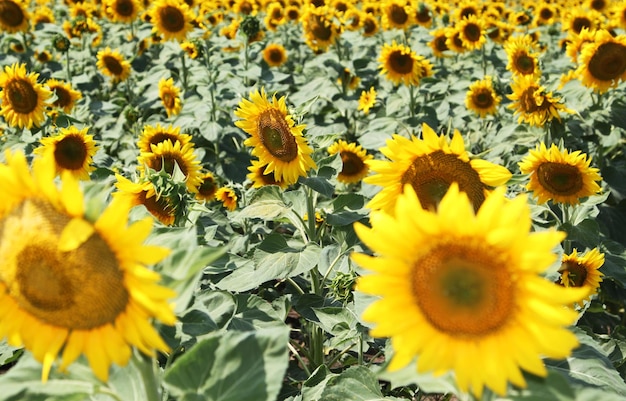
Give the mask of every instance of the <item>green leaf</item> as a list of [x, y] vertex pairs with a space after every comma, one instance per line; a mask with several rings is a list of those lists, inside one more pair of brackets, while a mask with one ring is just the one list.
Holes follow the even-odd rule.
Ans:
[[236, 219], [240, 221], [247, 218], [259, 218], [265, 220], [271, 220], [276, 219], [284, 215], [289, 209], [282, 200], [261, 200], [253, 203], [243, 209], [237, 214]]
[[228, 328], [231, 330], [252, 330], [270, 327], [283, 326], [287, 311], [283, 309], [277, 310], [278, 304], [272, 304], [260, 297], [252, 294], [240, 294], [235, 297], [237, 304], [237, 308]]
[[553, 401], [574, 401], [574, 392], [567, 380], [560, 374], [552, 371], [544, 378], [527, 375], [527, 388], [518, 390], [512, 390], [508, 399], [515, 401], [544, 401], [548, 400]]
[[211, 335], [191, 348], [186, 354], [177, 359], [164, 376], [164, 384], [170, 394], [180, 399], [190, 400], [199, 399], [206, 401], [241, 401], [245, 400], [264, 401], [276, 401], [288, 363], [288, 351], [287, 346], [289, 329], [284, 326], [254, 331], [218, 333]]
[[4, 338], [0, 343], [0, 366], [11, 363], [19, 358], [22, 354], [23, 348], [18, 347], [14, 347], [8, 344]]
[[324, 390], [320, 399], [324, 401], [364, 401], [401, 400], [394, 397], [384, 397], [380, 389], [380, 385], [376, 376], [367, 368], [363, 366], [353, 366], [338, 375], [332, 376], [327, 382]]
[[321, 177], [301, 177], [299, 180], [300, 183], [329, 198], [331, 198], [335, 190], [334, 185], [328, 181], [328, 179]]

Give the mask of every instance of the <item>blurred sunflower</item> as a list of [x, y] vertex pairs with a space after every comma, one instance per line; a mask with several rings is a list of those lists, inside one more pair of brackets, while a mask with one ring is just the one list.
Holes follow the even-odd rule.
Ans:
[[533, 76], [529, 75], [523, 75], [515, 78], [511, 85], [513, 93], [506, 96], [514, 102], [506, 107], [515, 110], [516, 114], [520, 114], [518, 120], [519, 124], [523, 121], [533, 126], [542, 126], [547, 122], [555, 118], [560, 121], [559, 112], [574, 113], [574, 111], [568, 108], [563, 104], [559, 102], [561, 98], [553, 97], [552, 92], [546, 93], [545, 88], [539, 84]]
[[140, 152], [147, 153], [152, 152], [152, 145], [156, 145], [167, 140], [170, 140], [172, 144], [179, 142], [183, 146], [191, 142], [192, 137], [189, 135], [180, 133], [180, 127], [176, 127], [171, 125], [165, 126], [161, 126], [158, 122], [155, 126], [149, 125], [145, 125], [140, 136], [137, 144]]
[[460, 132], [455, 130], [452, 138], [449, 142], [444, 135], [439, 136], [426, 124], [422, 124], [422, 140], [412, 136], [410, 140], [396, 134], [386, 142], [386, 146], [379, 151], [390, 160], [370, 160], [366, 162], [375, 174], [364, 178], [365, 183], [382, 186], [381, 190], [369, 201], [367, 207], [376, 210], [380, 209], [391, 214], [398, 195], [402, 193], [406, 185], [410, 184], [417, 194], [423, 208], [429, 210], [435, 209], [452, 183], [457, 183], [461, 190], [467, 194], [475, 210], [479, 209], [489, 193], [489, 188], [503, 185], [513, 176], [506, 168], [481, 159], [470, 159]]
[[111, 364], [126, 365], [134, 347], [153, 357], [155, 350], [168, 351], [167, 345], [152, 326], [152, 317], [172, 326], [177, 320], [168, 301], [176, 295], [173, 291], [157, 284], [161, 276], [146, 267], [163, 259], [168, 253], [167, 249], [142, 244], [153, 227], [150, 220], [141, 220], [127, 227], [130, 204], [114, 199], [94, 222], [87, 220], [83, 203], [83, 195], [76, 180], [69, 173], [62, 176], [62, 188], [56, 187], [54, 179], [54, 162], [50, 157], [36, 158], [30, 171], [25, 156], [20, 153], [13, 154], [6, 152], [6, 164], [0, 164], [0, 186], [3, 190], [0, 212], [3, 228], [0, 239], [0, 337], [6, 337], [10, 345], [28, 348], [43, 365], [42, 380], [47, 381], [51, 367], [61, 352], [62, 357], [59, 369], [64, 370], [82, 354], [86, 356], [96, 377], [107, 382]]
[[157, 0], [153, 5], [150, 11], [151, 22], [154, 26], [152, 32], [159, 33], [165, 41], [174, 39], [180, 41], [184, 41], [187, 35], [193, 28], [191, 22], [193, 19], [193, 14], [186, 3], [181, 0]]
[[131, 70], [131, 64], [126, 60], [124, 58], [118, 50], [112, 50], [109, 46], [102, 50], [97, 53], [97, 66], [104, 75], [111, 77], [113, 82], [118, 82], [126, 80], [130, 76]]
[[363, 14], [361, 25], [363, 29], [362, 35], [365, 37], [370, 37], [375, 35], [379, 30], [379, 24], [378, 20], [375, 15], [369, 14]]
[[2, 99], [0, 111], [0, 115], [4, 117], [5, 121], [11, 126], [30, 129], [33, 125], [38, 126], [46, 120], [45, 111], [45, 102], [52, 96], [52, 92], [37, 82], [38, 73], [26, 73], [26, 64], [19, 64], [15, 63], [10, 66], [5, 66], [4, 70], [0, 75], [0, 86]]
[[342, 168], [337, 177], [338, 181], [349, 184], [361, 181], [369, 173], [369, 167], [366, 163], [366, 161], [372, 159], [373, 155], [368, 155], [366, 150], [354, 143], [348, 143], [343, 140], [339, 140], [332, 144], [327, 150], [330, 155], [339, 154], [342, 161]]
[[464, 45], [463, 41], [461, 37], [461, 33], [456, 26], [451, 26], [444, 28], [446, 31], [446, 41], [445, 43], [449, 50], [460, 54], [466, 52], [468, 49]]
[[343, 73], [340, 73], [337, 82], [342, 88], [343, 86], [344, 91], [350, 90], [354, 90], [360, 85], [361, 79], [348, 68], [344, 68]]
[[179, 114], [181, 111], [182, 107], [180, 95], [180, 88], [174, 85], [174, 81], [172, 77], [167, 79], [163, 78], [160, 79], [158, 84], [159, 92], [159, 96], [166, 111], [168, 117]]
[[520, 169], [523, 174], [530, 174], [530, 180], [525, 189], [533, 192], [534, 197], [538, 198], [538, 203], [542, 204], [549, 200], [560, 203], [578, 204], [582, 198], [602, 192], [597, 182], [602, 180], [597, 168], [590, 167], [591, 159], [585, 154], [580, 151], [570, 152], [566, 150], [561, 151], [554, 143], [548, 150], [543, 142], [542, 142], [523, 159], [519, 164]]
[[605, 255], [595, 248], [583, 255], [578, 255], [577, 249], [574, 249], [572, 253], [568, 255], [564, 254], [562, 258], [561, 265], [558, 271], [561, 274], [556, 283], [566, 287], [582, 287], [588, 289], [588, 297], [576, 303], [582, 307], [583, 301], [588, 300], [596, 293], [602, 280], [603, 273], [598, 270], [603, 266], [605, 259]]
[[49, 7], [45, 6], [40, 6], [34, 11], [31, 17], [31, 22], [33, 26], [40, 24], [51, 23], [55, 23], [56, 21], [53, 10]]
[[417, 86], [422, 78], [432, 75], [432, 66], [429, 61], [422, 56], [417, 55], [410, 47], [402, 44], [397, 44], [394, 39], [391, 45], [384, 44], [378, 60], [380, 62], [379, 69], [381, 69], [381, 75], [384, 75], [396, 85], [402, 83], [408, 86], [412, 85]]
[[594, 42], [583, 47], [579, 65], [576, 74], [584, 85], [591, 88], [595, 91], [602, 93], [606, 92], [610, 88], [615, 88], [622, 81], [626, 80], [626, 35], [618, 35], [614, 37], [607, 30], [599, 30], [595, 32]]
[[550, 25], [555, 23], [558, 18], [559, 7], [555, 4], [551, 4], [542, 0], [538, 6], [536, 11], [534, 12], [535, 16], [534, 21], [535, 26]]
[[218, 188], [218, 186], [213, 173], [207, 171], [201, 174], [201, 181], [198, 186], [197, 191], [195, 195], [196, 200], [201, 201], [211, 201], [215, 199], [215, 194]]
[[269, 102], [264, 88], [250, 93], [250, 100], [244, 99], [239, 103], [239, 107], [234, 114], [243, 120], [236, 121], [235, 125], [252, 136], [245, 140], [244, 144], [253, 148], [251, 153], [259, 159], [260, 163], [267, 164], [264, 174], [274, 173], [277, 180], [290, 185], [296, 183], [299, 176], [306, 176], [309, 170], [317, 167], [311, 156], [312, 151], [303, 135], [304, 125], [295, 126], [292, 115], [288, 114], [285, 96], [277, 100], [275, 94]]
[[288, 185], [283, 181], [276, 180], [274, 172], [266, 173], [265, 172], [267, 165], [263, 164], [257, 160], [252, 160], [250, 165], [247, 169], [251, 172], [247, 174], [247, 178], [252, 181], [252, 188], [259, 188], [264, 186], [275, 185], [279, 186], [282, 189], [286, 189]]
[[483, 80], [477, 81], [471, 84], [466, 97], [465, 102], [467, 108], [477, 113], [481, 118], [485, 118], [489, 114], [496, 114], [499, 103], [500, 105], [501, 97], [497, 95], [493, 87], [491, 76], [486, 76]]
[[510, 37], [504, 44], [504, 49], [507, 55], [508, 61], [506, 68], [508, 70], [514, 75], [528, 75], [537, 78], [541, 75], [537, 54], [534, 51], [534, 43], [529, 35], [522, 35], [524, 36]]
[[221, 202], [225, 208], [226, 208], [230, 211], [234, 211], [237, 207], [237, 202], [238, 198], [234, 190], [230, 188], [226, 187], [221, 187], [216, 191], [215, 195], [215, 199]]
[[21, 1], [7, 0], [0, 0], [0, 32], [2, 31], [10, 33], [23, 32], [27, 31], [29, 28], [29, 21], [30, 17], [26, 7]]
[[317, 7], [307, 6], [304, 10], [300, 18], [301, 25], [304, 33], [306, 43], [315, 51], [326, 51], [329, 46], [333, 45], [341, 33], [341, 27], [334, 22], [332, 14], [327, 6], [321, 7]]
[[565, 327], [575, 322], [579, 314], [566, 307], [587, 295], [587, 289], [564, 288], [540, 277], [556, 259], [553, 249], [566, 235], [557, 231], [531, 232], [532, 220], [524, 195], [511, 200], [505, 197], [505, 188], [496, 189], [476, 213], [470, 199], [453, 184], [442, 199], [436, 212], [423, 210], [417, 197], [409, 185], [398, 197], [394, 214], [371, 212], [371, 229], [358, 222], [354, 227], [358, 236], [377, 256], [354, 252], [351, 259], [371, 273], [358, 278], [356, 290], [378, 297], [363, 313], [363, 319], [375, 324], [369, 333], [375, 337], [390, 337], [394, 353], [387, 369], [395, 371], [406, 366], [417, 357], [417, 372], [432, 371], [436, 376], [453, 370], [459, 390], [472, 393], [480, 400], [485, 386], [502, 397], [506, 394], [508, 381], [521, 389], [527, 386], [522, 370], [544, 378], [548, 373], [542, 358], [566, 359], [578, 345], [577, 337]]
[[94, 156], [98, 148], [92, 136], [87, 134], [89, 128], [87, 127], [80, 129], [74, 126], [69, 127], [61, 129], [58, 135], [42, 138], [40, 141], [42, 145], [34, 150], [35, 154], [48, 155], [54, 160], [56, 174], [60, 175], [67, 171], [78, 180], [90, 180], [89, 173], [96, 169], [92, 165]]
[[51, 103], [53, 107], [63, 110], [64, 113], [69, 114], [75, 106], [77, 101], [82, 98], [81, 92], [73, 89], [70, 83], [51, 78], [46, 81], [46, 85], [56, 96], [56, 100]]
[[567, 9], [568, 11], [562, 19], [562, 23], [561, 26], [563, 31], [579, 34], [583, 28], [587, 28], [590, 31], [594, 31], [601, 26], [601, 21], [605, 18], [598, 11], [581, 7], [575, 7], [573, 8]]
[[586, 28], [583, 28], [579, 34], [571, 33], [568, 36], [565, 43], [566, 49], [566, 54], [569, 56], [573, 63], [578, 63], [578, 58], [583, 48], [588, 44], [594, 43], [595, 39], [595, 31], [590, 31]]
[[483, 20], [474, 15], [467, 16], [457, 23], [457, 29], [464, 48], [471, 50], [479, 50], [485, 44], [486, 40], [485, 34], [486, 32]]
[[343, 16], [342, 19], [343, 26], [347, 29], [351, 31], [355, 31], [359, 30], [362, 26], [362, 12], [357, 8], [351, 5], [348, 9]]
[[271, 67], [278, 67], [282, 65], [286, 62], [288, 58], [286, 49], [280, 44], [272, 43], [268, 43], [265, 47], [263, 51], [263, 58], [266, 63]]
[[433, 20], [433, 12], [425, 2], [419, 2], [416, 8], [414, 16], [416, 23], [421, 26], [428, 29], [432, 26]]
[[415, 11], [405, 0], [383, 0], [381, 7], [382, 17], [381, 19], [383, 28], [387, 30], [394, 29], [398, 29], [405, 30], [410, 28], [414, 23], [414, 17]]
[[201, 182], [199, 162], [196, 157], [194, 151], [193, 142], [183, 144], [179, 141], [173, 142], [167, 139], [155, 144], [151, 144], [151, 152], [142, 152], [138, 158], [138, 169], [142, 174], [146, 174], [146, 167], [158, 172], [162, 170], [173, 176], [175, 169], [176, 164], [184, 176], [187, 189], [194, 194], [197, 190], [197, 187]]
[[130, 23], [134, 21], [142, 10], [142, 4], [137, 0], [106, 0], [104, 5], [106, 8], [107, 15], [111, 18], [112, 21], [117, 22]]
[[369, 114], [369, 110], [375, 105], [377, 93], [374, 87], [370, 87], [369, 91], [362, 91], [362, 92], [359, 98], [358, 105], [358, 110], [362, 110], [365, 115]]
[[194, 41], [184, 41], [180, 43], [180, 45], [181, 49], [192, 59], [196, 59], [199, 55], [200, 54], [198, 48], [198, 47]]
[[133, 206], [143, 205], [150, 214], [160, 222], [167, 226], [171, 226], [175, 223], [176, 217], [176, 210], [173, 204], [167, 197], [157, 194], [153, 183], [149, 181], [133, 182], [118, 174], [115, 174], [117, 181], [114, 186], [119, 190], [113, 193], [113, 199], [119, 198]]

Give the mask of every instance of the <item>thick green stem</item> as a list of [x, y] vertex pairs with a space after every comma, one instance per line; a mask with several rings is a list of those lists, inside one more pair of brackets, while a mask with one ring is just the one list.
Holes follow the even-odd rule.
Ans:
[[187, 80], [188, 72], [186, 64], [185, 51], [182, 51], [181, 54], [182, 78], [183, 90], [187, 92]]
[[160, 396], [160, 385], [157, 380], [155, 371], [156, 367], [156, 362], [154, 358], [150, 358], [138, 355], [135, 351], [133, 358], [133, 362], [139, 370], [141, 375], [145, 390], [145, 401], [161, 401]]

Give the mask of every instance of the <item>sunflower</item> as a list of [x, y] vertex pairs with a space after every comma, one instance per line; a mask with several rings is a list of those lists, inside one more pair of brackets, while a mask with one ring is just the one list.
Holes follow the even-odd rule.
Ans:
[[378, 20], [375, 15], [369, 14], [363, 14], [361, 25], [363, 29], [362, 35], [365, 37], [370, 37], [375, 35], [379, 30], [379, 24]]
[[107, 382], [110, 364], [125, 365], [131, 357], [133, 347], [137, 347], [145, 354], [153, 356], [154, 350], [167, 351], [168, 347], [150, 323], [155, 318], [171, 326], [177, 320], [168, 301], [176, 295], [172, 290], [158, 285], [161, 276], [145, 267], [163, 259], [168, 253], [166, 249], [142, 244], [151, 231], [151, 221], [145, 219], [126, 227], [130, 205], [120, 200], [113, 200], [95, 222], [87, 219], [79, 184], [71, 174], [63, 174], [61, 189], [54, 184], [54, 160], [48, 157], [36, 158], [30, 172], [24, 154], [6, 152], [6, 164], [0, 164], [0, 185], [4, 190], [0, 206], [0, 219], [3, 228], [0, 237], [0, 337], [6, 337], [12, 346], [23, 346], [31, 351], [36, 359], [43, 363], [42, 380], [46, 381], [57, 356], [63, 353], [59, 369], [63, 370], [84, 353], [96, 377]]
[[542, 204], [549, 200], [560, 203], [578, 204], [580, 199], [599, 193], [601, 189], [597, 182], [602, 180], [597, 168], [590, 167], [591, 159], [585, 154], [580, 151], [575, 151], [570, 153], [566, 150], [561, 151], [554, 143], [548, 150], [545, 144], [541, 143], [524, 158], [519, 164], [520, 169], [523, 174], [530, 174], [530, 180], [526, 187], [529, 191], [533, 191], [533, 195], [538, 198], [538, 203]]
[[79, 180], [90, 180], [89, 173], [96, 169], [92, 165], [93, 161], [93, 157], [98, 149], [92, 135], [87, 134], [89, 128], [78, 129], [74, 125], [67, 128], [62, 128], [57, 136], [47, 137], [41, 139], [41, 146], [34, 151], [35, 153], [45, 155], [49, 153], [55, 162], [56, 175], [58, 175], [68, 172]]
[[432, 66], [429, 61], [422, 56], [418, 56], [409, 46], [398, 44], [394, 40], [391, 45], [384, 44], [379, 58], [381, 74], [385, 76], [396, 85], [402, 83], [409, 86], [412, 85], [416, 86], [419, 85], [420, 79], [427, 76], [432, 75]]
[[130, 63], [126, 60], [124, 58], [118, 50], [113, 50], [109, 47], [105, 48], [107, 49], [101, 50], [97, 54], [97, 66], [103, 74], [112, 78], [113, 82], [118, 82], [126, 80], [130, 76], [131, 68]]
[[595, 32], [595, 40], [593, 43], [583, 47], [577, 74], [580, 78], [583, 85], [592, 88], [596, 91], [602, 93], [606, 92], [610, 88], [616, 87], [620, 81], [626, 80], [626, 35], [620, 35], [613, 37], [607, 30], [599, 30]]
[[186, 179], [186, 186], [189, 191], [195, 193], [197, 190], [197, 186], [201, 183], [199, 162], [196, 158], [192, 141], [183, 145], [180, 141], [172, 142], [169, 138], [151, 146], [151, 152], [142, 152], [138, 158], [139, 165], [138, 169], [142, 174], [146, 174], [146, 167], [156, 171], [165, 170], [170, 176], [174, 176], [175, 165], [178, 165], [178, 167]]
[[369, 110], [375, 105], [377, 93], [374, 87], [370, 87], [369, 91], [362, 91], [362, 92], [359, 98], [358, 105], [358, 110], [362, 110], [365, 115], [369, 114]]
[[482, 19], [479, 18], [475, 15], [471, 15], [462, 19], [457, 25], [460, 38], [463, 43], [463, 47], [469, 50], [479, 50], [486, 43], [486, 35], [485, 24]]
[[345, 13], [342, 18], [342, 22], [344, 27], [351, 31], [355, 31], [359, 30], [362, 26], [363, 13], [357, 8], [351, 5]]
[[573, 33], [579, 34], [584, 27], [592, 31], [594, 31], [599, 28], [604, 17], [598, 11], [591, 9], [587, 9], [580, 7], [571, 10], [564, 16], [562, 23], [562, 30]]
[[491, 76], [486, 76], [483, 80], [477, 81], [471, 84], [465, 100], [466, 107], [471, 110], [477, 113], [481, 118], [485, 118], [489, 114], [496, 114], [499, 103], [500, 105], [501, 97], [497, 95], [493, 87]]
[[165, 78], [160, 79], [158, 84], [159, 92], [159, 96], [166, 111], [168, 117], [179, 114], [182, 108], [180, 94], [180, 88], [176, 87], [174, 84], [173, 78], [165, 79]]
[[372, 273], [358, 278], [356, 290], [380, 297], [363, 312], [363, 319], [375, 324], [370, 333], [375, 337], [390, 337], [394, 353], [388, 366], [391, 372], [407, 365], [417, 356], [417, 372], [433, 371], [436, 376], [453, 370], [459, 390], [470, 391], [480, 400], [485, 386], [502, 396], [506, 393], [508, 381], [521, 389], [527, 386], [522, 370], [544, 378], [548, 373], [542, 360], [543, 356], [558, 359], [567, 357], [578, 344], [576, 336], [564, 327], [574, 323], [579, 314], [565, 306], [582, 299], [587, 293], [586, 289], [563, 288], [540, 277], [556, 259], [553, 249], [566, 235], [557, 231], [531, 232], [532, 219], [524, 195], [511, 200], [505, 197], [505, 188], [500, 188], [487, 198], [477, 213], [467, 197], [454, 183], [446, 193], [435, 212], [423, 210], [417, 197], [410, 186], [398, 197], [394, 215], [373, 211], [370, 217], [372, 228], [356, 222], [354, 231], [377, 256], [355, 253], [351, 259]]
[[170, 40], [174, 39], [180, 41], [184, 41], [187, 35], [193, 28], [191, 22], [193, 19], [193, 14], [185, 2], [178, 0], [158, 0], [153, 6], [150, 12], [151, 22], [154, 26], [152, 32], [161, 34], [164, 40]]
[[381, 7], [382, 17], [382, 25], [385, 30], [398, 29], [405, 30], [410, 28], [414, 23], [414, 18], [415, 10], [403, 0], [385, 0]]
[[312, 7], [308, 6], [304, 11], [300, 18], [301, 25], [304, 33], [306, 43], [315, 51], [326, 51], [329, 46], [333, 45], [341, 33], [341, 27], [334, 22], [331, 12], [326, 6], [322, 7]]
[[41, 6], [36, 9], [33, 13], [31, 20], [32, 24], [35, 26], [39, 24], [53, 23], [57, 22], [55, 17], [52, 9], [46, 6]]
[[0, 31], [4, 31], [9, 33], [24, 32], [29, 29], [29, 14], [24, 4], [20, 1], [8, 0], [0, 0]]
[[534, 43], [529, 35], [523, 35], [525, 36], [512, 37], [507, 40], [503, 46], [508, 58], [508, 62], [506, 69], [512, 72], [513, 75], [528, 75], [537, 78], [541, 75], [537, 54], [534, 51]]
[[38, 126], [46, 120], [45, 111], [45, 102], [52, 96], [52, 92], [37, 82], [38, 73], [27, 73], [25, 64], [19, 64], [15, 63], [10, 66], [5, 66], [4, 70], [0, 75], [1, 103], [0, 114], [10, 126], [30, 129], [33, 125]]
[[424, 123], [422, 127], [422, 140], [412, 136], [411, 140], [395, 134], [380, 151], [391, 161], [371, 160], [366, 162], [376, 174], [364, 178], [365, 183], [382, 186], [382, 190], [375, 195], [367, 206], [374, 210], [380, 209], [392, 214], [396, 199], [403, 191], [406, 184], [410, 184], [417, 194], [424, 209], [434, 209], [453, 182], [457, 183], [462, 191], [468, 195], [476, 211], [481, 206], [488, 194], [489, 187], [496, 187], [504, 184], [513, 176], [506, 168], [481, 159], [470, 159], [461, 134], [456, 129], [450, 142], [442, 135], [438, 137], [431, 127]]
[[134, 21], [138, 16], [142, 9], [141, 3], [137, 0], [109, 0], [105, 2], [106, 12], [113, 22], [117, 22], [130, 23]]
[[557, 5], [545, 2], [541, 2], [537, 9], [534, 13], [535, 15], [534, 24], [537, 26], [548, 25], [553, 25], [558, 18], [558, 11], [559, 9]]
[[350, 90], [354, 90], [360, 85], [361, 79], [348, 68], [344, 68], [343, 73], [340, 73], [337, 82], [345, 91]]
[[446, 33], [446, 41], [445, 43], [448, 48], [453, 51], [460, 54], [466, 52], [468, 49], [464, 45], [463, 41], [461, 37], [461, 33], [456, 26], [445, 27]]
[[219, 201], [230, 211], [234, 211], [237, 207], [237, 202], [238, 198], [234, 190], [230, 188], [226, 187], [221, 187], [216, 191], [215, 195], [215, 199]]
[[81, 92], [74, 90], [70, 83], [65, 82], [54, 79], [49, 79], [46, 81], [46, 85], [56, 96], [56, 100], [52, 102], [52, 106], [59, 109], [68, 114], [72, 111], [75, 106], [77, 101], [82, 98]]
[[539, 85], [533, 76], [527, 75], [523, 75], [516, 78], [511, 85], [513, 93], [506, 96], [515, 102], [506, 107], [520, 114], [518, 120], [519, 124], [523, 121], [534, 126], [542, 126], [547, 122], [556, 117], [560, 122], [559, 110], [570, 114], [575, 112], [568, 108], [563, 104], [559, 102], [561, 98], [553, 97], [552, 92], [546, 92], [544, 87]]
[[169, 139], [173, 145], [178, 141], [183, 146], [191, 142], [192, 137], [189, 135], [180, 133], [180, 127], [175, 127], [171, 125], [161, 126], [158, 122], [156, 126], [149, 125], [145, 125], [137, 143], [140, 152], [147, 153], [152, 152], [152, 145], [156, 145]]
[[434, 56], [439, 58], [446, 57], [446, 54], [443, 52], [450, 50], [446, 44], [447, 40], [447, 35], [446, 37], [447, 30], [444, 28], [439, 28], [429, 32], [433, 38], [428, 44], [432, 50]]
[[573, 63], [578, 63], [578, 58], [582, 50], [587, 44], [591, 44], [595, 42], [595, 31], [590, 31], [586, 28], [583, 28], [578, 34], [574, 33], [570, 33], [566, 39], [565, 45], [566, 49], [566, 54], [569, 56]]
[[252, 136], [244, 141], [244, 145], [252, 147], [252, 155], [258, 157], [261, 164], [267, 164], [264, 174], [274, 173], [277, 180], [290, 185], [296, 183], [299, 176], [306, 176], [309, 169], [317, 167], [311, 156], [312, 151], [303, 135], [304, 125], [295, 125], [292, 115], [288, 114], [285, 96], [277, 100], [276, 95], [269, 101], [264, 88], [250, 93], [250, 100], [244, 99], [239, 103], [239, 107], [234, 114], [243, 120], [236, 121], [235, 125]]
[[213, 173], [209, 172], [205, 172], [201, 174], [201, 181], [197, 188], [198, 190], [194, 197], [199, 201], [210, 201], [215, 199], [215, 195], [218, 188], [218, 186]]
[[588, 289], [588, 296], [576, 304], [582, 307], [582, 301], [586, 300], [590, 300], [592, 295], [596, 293], [602, 280], [603, 273], [599, 271], [605, 262], [604, 254], [599, 252], [596, 247], [588, 252], [583, 256], [578, 255], [577, 249], [574, 249], [572, 253], [568, 255], [563, 255], [560, 269], [558, 270], [560, 276], [556, 283], [566, 287], [583, 287]]
[[200, 53], [198, 47], [194, 41], [184, 41], [180, 43], [180, 45], [181, 49], [192, 59], [196, 59], [199, 55]]
[[287, 52], [285, 48], [280, 44], [272, 43], [268, 43], [263, 51], [263, 58], [267, 64], [271, 67], [278, 67], [284, 64], [287, 60]]
[[149, 181], [144, 181], [135, 183], [116, 173], [117, 181], [115, 185], [118, 190], [112, 194], [114, 198], [119, 198], [134, 206], [143, 205], [150, 214], [160, 222], [167, 226], [171, 226], [175, 223], [176, 217], [176, 210], [173, 204], [167, 197], [157, 194], [153, 183]]
[[432, 11], [426, 3], [420, 2], [417, 7], [414, 14], [415, 22], [419, 25], [424, 27], [428, 29], [432, 26], [433, 18]]
[[369, 167], [366, 163], [366, 161], [372, 159], [373, 155], [368, 155], [365, 149], [354, 143], [348, 143], [343, 140], [339, 140], [332, 144], [327, 150], [330, 155], [334, 155], [339, 153], [342, 161], [342, 169], [337, 177], [338, 181], [349, 184], [350, 183], [356, 183], [362, 180], [369, 173]]
[[34, 54], [34, 58], [39, 62], [43, 64], [50, 62], [53, 58], [52, 54], [48, 50], [44, 50], [40, 51], [39, 50], [35, 50]]
[[263, 164], [257, 160], [252, 160], [250, 165], [247, 169], [251, 172], [247, 174], [247, 178], [251, 180], [253, 188], [259, 188], [264, 186], [275, 185], [279, 186], [282, 189], [286, 189], [288, 185], [283, 181], [276, 180], [274, 172], [266, 173], [265, 172], [267, 165]]

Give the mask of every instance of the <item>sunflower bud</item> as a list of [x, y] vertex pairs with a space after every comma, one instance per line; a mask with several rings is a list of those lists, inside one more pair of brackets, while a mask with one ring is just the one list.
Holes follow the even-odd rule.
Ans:
[[60, 52], [65, 53], [69, 51], [70, 45], [70, 41], [68, 38], [61, 34], [57, 34], [53, 37], [52, 42], [52, 44], [55, 50], [59, 51]]
[[260, 30], [260, 26], [259, 21], [255, 17], [251, 16], [247, 16], [241, 23], [240, 27], [243, 34], [250, 38], [256, 36]]

